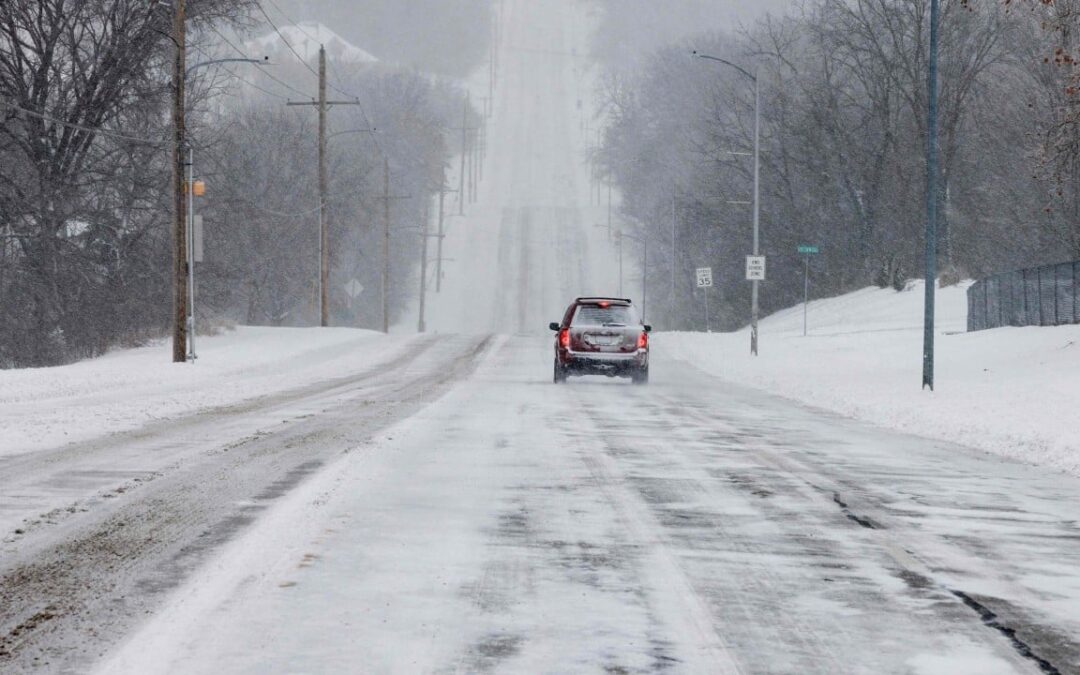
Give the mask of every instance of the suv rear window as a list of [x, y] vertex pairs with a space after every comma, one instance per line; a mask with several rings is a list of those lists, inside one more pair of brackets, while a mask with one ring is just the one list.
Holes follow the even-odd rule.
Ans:
[[579, 305], [572, 320], [572, 325], [583, 326], [630, 325], [638, 323], [636, 314], [631, 306], [623, 305], [611, 305], [604, 307], [597, 305]]

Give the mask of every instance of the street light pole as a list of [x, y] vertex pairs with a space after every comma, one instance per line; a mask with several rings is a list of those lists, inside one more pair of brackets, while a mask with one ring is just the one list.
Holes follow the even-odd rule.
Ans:
[[[760, 80], [757, 73], [752, 73], [728, 60], [694, 51], [693, 55], [703, 59], [714, 61], [732, 67], [754, 83], [755, 111], [754, 134], [754, 181], [753, 212], [753, 256], [760, 256], [760, 239], [759, 234], [760, 212]], [[751, 355], [758, 355], [759, 281], [755, 278], [752, 282], [751, 297]]]
[[[754, 160], [753, 231], [753, 256], [760, 256], [759, 224], [760, 220], [760, 79], [754, 74], [753, 79], [755, 87]], [[759, 335], [758, 330], [759, 308], [759, 280], [755, 279], [752, 282], [751, 353], [756, 356], [758, 352]]]
[[187, 221], [187, 231], [186, 236], [188, 313], [187, 322], [187, 351], [186, 358], [194, 363], [196, 357], [195, 352], [195, 288], [194, 221], [194, 186], [193, 149], [189, 141], [187, 147], [187, 207], [186, 211]]
[[619, 281], [618, 286], [619, 290], [618, 293], [620, 297], [623, 296], [623, 250], [622, 235], [621, 231], [617, 233], [618, 239], [619, 261]]
[[265, 60], [241, 58], [215, 59], [186, 66], [186, 5], [185, 0], [176, 0], [172, 38], [176, 46], [173, 77], [174, 90], [173, 111], [173, 177], [173, 362], [195, 361], [194, 341], [195, 327], [194, 292], [194, 225], [193, 196], [194, 189], [193, 148], [186, 135], [186, 81], [195, 70], [215, 64], [241, 62], [264, 65]]
[[628, 234], [620, 230], [619, 235], [620, 260], [621, 260], [622, 242], [623, 237], [629, 238], [640, 243], [643, 247], [642, 270], [642, 298], [641, 303], [642, 317], [645, 317], [647, 290], [647, 238]]

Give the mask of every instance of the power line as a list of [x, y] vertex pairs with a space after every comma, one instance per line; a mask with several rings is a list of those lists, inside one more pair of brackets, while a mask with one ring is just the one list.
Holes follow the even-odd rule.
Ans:
[[318, 77], [318, 74], [296, 50], [280, 30], [276, 24], [271, 18], [262, 5], [262, 3], [257, 0], [256, 5], [260, 12], [283, 42], [303, 66], [309, 70], [312, 74]]
[[[256, 0], [256, 6], [275, 32], [294, 55], [311, 73], [319, 77], [319, 75], [296, 50], [283, 34], [262, 5], [261, 0]], [[364, 106], [360, 101], [359, 97], [336, 86], [331, 83], [327, 82], [327, 86], [341, 94], [354, 100], [360, 111], [365, 124], [369, 128], [374, 128]], [[286, 20], [294, 24], [301, 32], [314, 41], [319, 42], [315, 38], [301, 28], [296, 22], [283, 12], [273, 0], [267, 0]], [[379, 153], [386, 157], [377, 135], [373, 135], [372, 139]]]
[[[313, 42], [322, 44], [320, 40], [308, 32], [296, 21], [282, 10], [278, 4], [272, 0], [267, 0], [274, 9], [294, 27]], [[307, 66], [306, 62], [288, 42], [267, 15], [265, 11], [260, 5], [260, 10], [274, 28], [277, 33], [293, 53]], [[358, 98], [354, 94], [344, 90], [331, 82], [327, 82], [328, 86], [340, 94], [352, 98]], [[330, 67], [339, 81], [343, 79], [334, 69], [331, 61]]]
[[[347, 92], [331, 83], [328, 83], [330, 87], [335, 90], [340, 94], [354, 98], [359, 99], [359, 97], [352, 93]], [[335, 62], [330, 61], [330, 68], [339, 81], [345, 80], [341, 76], [336, 70], [333, 64]]]
[[322, 207], [316, 206], [307, 210], [296, 212], [281, 212], [258, 206], [255, 202], [241, 198], [237, 198], [236, 200], [246, 205], [253, 210], [270, 215], [289, 218], [295, 218], [310, 215], [318, 211]]
[[303, 34], [314, 42], [319, 42], [319, 40], [303, 29], [299, 22], [296, 21], [283, 11], [279, 5], [273, 0], [267, 0], [274, 9], [276, 9], [279, 14], [284, 17]]
[[[223, 65], [218, 66], [234, 78], [250, 86], [255, 89], [260, 91], [272, 97], [278, 98], [282, 100], [289, 101], [288, 97], [282, 95], [264, 88], [257, 84], [246, 79]], [[200, 48], [196, 47], [195, 49], [208, 58], [212, 56]]]
[[95, 128], [61, 120], [51, 116], [21, 107], [11, 102], [0, 99], [0, 105], [46, 121], [66, 127], [114, 138], [139, 143], [153, 145], [163, 145], [165, 140], [153, 140], [110, 131], [102, 128]]
[[[262, 71], [268, 78], [276, 82], [287, 89], [303, 97], [309, 97], [309, 95], [292, 86], [280, 79], [276, 77], [271, 73], [266, 71]], [[247, 54], [232, 42], [215, 27], [210, 28], [216, 34], [229, 46], [240, 55], [246, 58]]]

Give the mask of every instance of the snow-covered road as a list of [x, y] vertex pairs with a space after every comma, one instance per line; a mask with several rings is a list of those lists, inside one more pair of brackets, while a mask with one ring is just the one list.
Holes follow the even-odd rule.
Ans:
[[[503, 34], [499, 51], [500, 74], [489, 129], [489, 156], [476, 203], [465, 205], [465, 216], [450, 218], [446, 243], [447, 267], [440, 294], [429, 293], [429, 330], [460, 333], [543, 333], [548, 323], [561, 317], [569, 300], [578, 295], [616, 293], [618, 281], [617, 253], [606, 228], [606, 207], [591, 198], [589, 153], [596, 140], [597, 120], [593, 117], [596, 69], [588, 60], [589, 4], [578, 0], [535, 2], [513, 0], [503, 3]], [[488, 92], [486, 68], [473, 83], [474, 101]]]
[[432, 405], [341, 457], [273, 508], [190, 579], [103, 669], [108, 672], [577, 672], [990, 673], [1035, 672], [1080, 671], [1080, 586], [1075, 570], [1080, 559], [1080, 481], [954, 447], [877, 429], [717, 380], [658, 352], [652, 385], [641, 389], [617, 380], [587, 379], [556, 387], [546, 379], [547, 341], [514, 337], [489, 352], [475, 374]]

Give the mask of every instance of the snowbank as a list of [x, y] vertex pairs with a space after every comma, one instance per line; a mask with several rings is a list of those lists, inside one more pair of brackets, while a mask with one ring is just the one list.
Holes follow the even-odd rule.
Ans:
[[802, 337], [802, 305], [781, 312], [760, 321], [760, 357], [749, 356], [749, 330], [726, 334], [658, 333], [653, 344], [658, 352], [688, 361], [723, 378], [887, 427], [962, 444], [1034, 464], [1049, 465], [1080, 476], [1080, 326], [1007, 328], [965, 334], [967, 284], [940, 290], [937, 297], [936, 392], [921, 391], [923, 286], [920, 282], [904, 292], [872, 288], [809, 304], [809, 336]]
[[350, 374], [388, 358], [406, 347], [401, 338], [389, 339], [377, 332], [345, 328], [280, 328], [240, 327], [236, 331], [210, 338], [200, 337], [196, 343], [198, 358], [196, 364], [171, 364], [171, 343], [166, 341], [144, 348], [117, 351], [100, 358], [60, 367], [0, 371], [0, 456], [23, 453], [139, 427], [154, 420], [186, 414]]

